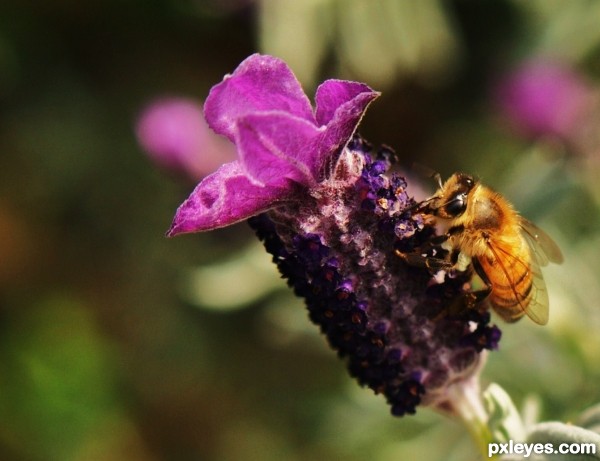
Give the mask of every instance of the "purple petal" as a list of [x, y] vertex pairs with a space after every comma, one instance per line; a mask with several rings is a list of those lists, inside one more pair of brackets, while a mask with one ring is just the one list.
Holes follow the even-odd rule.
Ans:
[[240, 160], [249, 176], [263, 185], [277, 186], [290, 179], [305, 185], [315, 185], [319, 165], [315, 161], [319, 157], [318, 146], [319, 135], [323, 132], [313, 124], [305, 120], [286, 113], [277, 111], [273, 112], [249, 115], [238, 122], [238, 135], [236, 139]]
[[[337, 108], [327, 126], [326, 131], [322, 134], [319, 147], [316, 149], [319, 156], [314, 163], [322, 166], [337, 161], [332, 155], [341, 153], [341, 148], [345, 146], [352, 136], [370, 103], [379, 96], [378, 92], [369, 91], [358, 94], [351, 100], [344, 103]], [[324, 171], [321, 167], [320, 171]]]
[[274, 57], [254, 54], [241, 63], [233, 74], [226, 76], [223, 82], [213, 87], [205, 103], [205, 115], [210, 127], [215, 131], [226, 136], [233, 141], [235, 136], [236, 121], [247, 114], [259, 111], [267, 111], [280, 110], [315, 123], [310, 102], [304, 93], [298, 81], [284, 61]]
[[290, 196], [293, 188], [261, 187], [251, 183], [239, 162], [235, 161], [224, 165], [211, 175], [205, 178], [195, 189], [187, 200], [179, 207], [167, 236], [173, 236], [184, 233], [204, 231], [230, 225], [260, 213], [276, 206]]
[[380, 94], [375, 92], [368, 86], [362, 83], [339, 80], [327, 80], [318, 87], [315, 98], [316, 106], [316, 119], [319, 126], [328, 124], [334, 117], [337, 110], [343, 105], [365, 94], [369, 94], [373, 95], [369, 102]]

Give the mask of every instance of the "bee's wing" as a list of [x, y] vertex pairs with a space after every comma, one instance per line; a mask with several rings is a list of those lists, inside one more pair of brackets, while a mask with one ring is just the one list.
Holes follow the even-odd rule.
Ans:
[[[545, 282], [543, 278], [538, 257], [539, 252], [530, 244], [531, 255], [530, 268], [532, 276], [532, 280], [531, 297], [528, 305], [524, 308], [526, 313], [532, 320], [538, 324], [543, 325], [547, 324], [549, 316], [549, 301], [548, 294]], [[558, 250], [558, 248], [554, 243], [554, 247]], [[562, 257], [559, 250], [558, 254]], [[553, 243], [550, 239], [548, 241]]]
[[[514, 298], [517, 303], [515, 307], [526, 314], [536, 323], [542, 325], [547, 324], [549, 316], [549, 302], [547, 290], [541, 271], [537, 253], [529, 241], [526, 238], [523, 244], [527, 244], [530, 255], [529, 261], [524, 261], [515, 254], [514, 250], [502, 243], [492, 240], [487, 243], [494, 254], [501, 270], [502, 270], [513, 293]], [[517, 288], [523, 276], [523, 270], [527, 271], [531, 273], [531, 287], [524, 292], [522, 292]]]
[[544, 266], [551, 262], [559, 264], [563, 262], [563, 256], [561, 250], [553, 240], [542, 230], [537, 226], [528, 220], [521, 217], [520, 220], [520, 224], [524, 235], [527, 240], [532, 251], [536, 255], [538, 263], [542, 266]]

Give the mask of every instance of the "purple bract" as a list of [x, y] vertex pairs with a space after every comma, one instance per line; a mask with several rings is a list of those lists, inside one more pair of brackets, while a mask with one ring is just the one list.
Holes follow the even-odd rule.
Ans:
[[277, 58], [255, 54], [246, 59], [235, 71], [212, 89], [205, 103], [205, 116], [210, 128], [231, 140], [237, 146], [239, 159], [225, 165], [202, 181], [178, 210], [168, 234], [172, 236], [183, 233], [209, 230], [229, 225], [260, 213], [284, 202], [298, 199], [306, 188], [315, 186], [326, 177], [328, 168], [335, 164], [341, 150], [351, 137], [368, 105], [379, 94], [363, 84], [337, 80], [329, 80], [320, 85], [316, 94], [316, 108], [314, 112], [298, 81], [285, 63]]

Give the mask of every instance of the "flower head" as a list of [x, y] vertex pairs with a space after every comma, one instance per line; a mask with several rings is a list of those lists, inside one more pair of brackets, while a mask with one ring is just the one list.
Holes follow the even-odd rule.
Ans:
[[524, 63], [511, 74], [504, 78], [495, 89], [496, 98], [500, 108], [519, 130], [531, 136], [551, 135], [569, 138], [576, 129], [590, 102], [591, 90], [581, 75], [565, 64], [554, 61], [537, 59]]
[[481, 350], [496, 348], [501, 331], [489, 325], [489, 313], [476, 310], [466, 310], [455, 315], [449, 314], [450, 304], [459, 299], [467, 279], [466, 275], [436, 285], [428, 272], [406, 266], [394, 251], [395, 247], [405, 249], [420, 245], [432, 235], [433, 230], [425, 226], [418, 215], [411, 215], [410, 209], [414, 202], [408, 195], [406, 181], [397, 175], [385, 176], [390, 164], [391, 152], [385, 148], [373, 153], [368, 145], [356, 136], [340, 158], [329, 186], [301, 204], [283, 206], [251, 219], [250, 223], [297, 295], [305, 298], [311, 319], [320, 326], [333, 348], [348, 361], [349, 372], [363, 385], [385, 395], [395, 415], [413, 414], [418, 404], [445, 405], [448, 387], [467, 380], [478, 370]]
[[168, 97], [152, 101], [142, 112], [136, 123], [136, 133], [138, 141], [153, 161], [161, 167], [179, 174], [198, 180], [204, 177], [222, 164], [230, 161], [235, 158], [235, 150], [232, 144], [209, 129], [203, 115], [202, 105], [196, 101], [179, 97]]
[[170, 234], [210, 229], [251, 217], [249, 221], [296, 295], [305, 298], [311, 320], [319, 325], [332, 347], [347, 361], [350, 373], [361, 383], [386, 397], [395, 415], [412, 414], [420, 403], [447, 408], [448, 389], [472, 379], [481, 367], [481, 351], [497, 347], [501, 331], [489, 325], [490, 315], [484, 310], [459, 308], [470, 274], [447, 275], [442, 283], [436, 282], [427, 270], [407, 266], [395, 251], [409, 251], [423, 245], [436, 231], [414, 211], [414, 200], [409, 196], [405, 179], [388, 171], [396, 155], [388, 148], [374, 149], [353, 131], [376, 93], [363, 84], [329, 80], [319, 87], [316, 97], [317, 108], [314, 114], [288, 66], [275, 58], [254, 55], [212, 90], [204, 108], [211, 127], [230, 138], [238, 148], [239, 160], [226, 165], [202, 182], [177, 212]]

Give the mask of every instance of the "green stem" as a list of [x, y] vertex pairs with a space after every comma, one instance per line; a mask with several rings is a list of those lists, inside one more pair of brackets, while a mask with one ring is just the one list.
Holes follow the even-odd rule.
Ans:
[[477, 375], [466, 381], [462, 381], [450, 386], [448, 390], [448, 398], [444, 405], [437, 407], [445, 413], [458, 418], [463, 422], [484, 459], [488, 459], [488, 444], [493, 442], [493, 437], [488, 424], [489, 417], [484, 406]]

